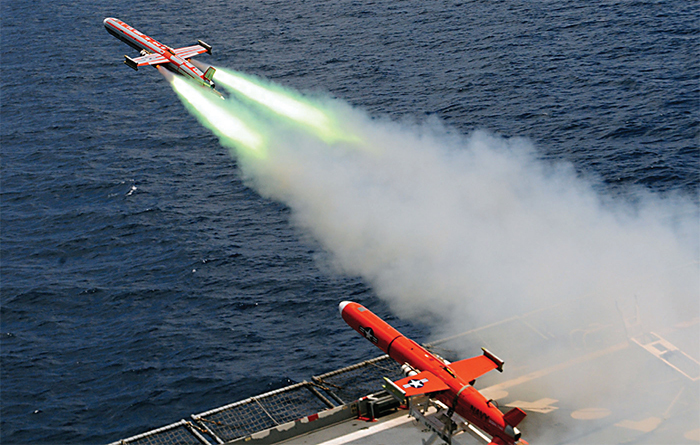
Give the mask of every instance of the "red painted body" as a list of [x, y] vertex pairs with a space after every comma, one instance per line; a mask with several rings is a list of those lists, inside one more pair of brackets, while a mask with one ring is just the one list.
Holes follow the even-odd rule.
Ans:
[[[500, 445], [511, 444], [526, 444], [522, 440], [518, 441], [520, 435], [515, 426], [526, 414], [517, 408], [504, 415], [493, 403], [489, 401], [469, 383], [477, 377], [493, 369], [499, 369], [499, 363], [485, 356], [476, 357], [449, 364], [405, 336], [360, 304], [352, 302], [343, 302], [340, 306], [341, 315], [346, 323], [378, 347], [401, 365], [407, 363], [420, 372], [416, 377], [427, 376], [429, 380], [434, 376], [444, 383], [443, 390], [431, 394], [432, 398], [439, 400], [466, 420], [493, 437], [492, 443]], [[395, 383], [400, 384], [409, 379], [402, 379]]]
[[211, 53], [211, 46], [201, 41], [196, 45], [175, 49], [169, 47], [144, 34], [122, 21], [114, 18], [106, 18], [103, 23], [107, 31], [114, 36], [140, 52], [142, 57], [132, 58], [125, 56], [125, 63], [136, 70], [140, 66], [162, 66], [175, 73], [192, 79], [207, 87], [215, 88], [212, 79], [215, 71], [212, 66], [204, 73], [190, 62], [190, 58], [205, 52]]

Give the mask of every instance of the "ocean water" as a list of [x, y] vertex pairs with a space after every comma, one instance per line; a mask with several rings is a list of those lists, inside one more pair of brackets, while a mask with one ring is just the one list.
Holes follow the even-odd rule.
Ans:
[[328, 266], [323, 246], [291, 222], [291, 211], [285, 204], [266, 199], [244, 184], [237, 160], [185, 110], [168, 84], [154, 69], [131, 70], [120, 62], [134, 51], [105, 32], [101, 20], [115, 16], [167, 45], [186, 46], [201, 38], [215, 49], [201, 61], [254, 74], [303, 92], [339, 98], [373, 116], [410, 123], [436, 118], [461, 135], [483, 130], [508, 138], [528, 138], [543, 160], [570, 162], [578, 174], [595, 179], [599, 194], [624, 199], [642, 188], [660, 196], [681, 195], [697, 204], [699, 173], [700, 72], [697, 5], [683, 1], [520, 2], [304, 1], [70, 2], [2, 2], [2, 27], [0, 244], [1, 443], [104, 443], [146, 431], [196, 413], [375, 356], [338, 317], [337, 303], [348, 298], [359, 301], [419, 342], [429, 339], [435, 327], [398, 318], [365, 279], [341, 274]]

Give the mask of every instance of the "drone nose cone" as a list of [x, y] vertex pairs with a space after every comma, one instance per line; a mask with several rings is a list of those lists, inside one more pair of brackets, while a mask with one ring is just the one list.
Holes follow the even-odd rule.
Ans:
[[342, 301], [339, 305], [339, 311], [342, 318], [342, 314], [344, 309], [347, 305], [351, 303], [350, 301]]

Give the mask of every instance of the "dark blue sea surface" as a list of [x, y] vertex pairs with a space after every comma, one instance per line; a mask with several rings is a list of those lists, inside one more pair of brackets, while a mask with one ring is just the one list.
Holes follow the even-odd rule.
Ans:
[[571, 162], [579, 173], [599, 179], [600, 193], [623, 196], [641, 187], [658, 194], [682, 194], [696, 201], [700, 183], [699, 126], [700, 114], [699, 11], [697, 3], [684, 1], [523, 2], [441, 1], [185, 1], [61, 2], [41, 0], [30, 2], [2, 2], [0, 269], [1, 443], [105, 443], [145, 431], [215, 407], [377, 355], [340, 320], [336, 305], [344, 299], [358, 300], [420, 342], [428, 338], [432, 329], [396, 319], [363, 279], [339, 275], [323, 265], [324, 251], [291, 224], [289, 208], [265, 199], [244, 185], [235, 159], [183, 107], [165, 80], [153, 69], [134, 72], [122, 64], [123, 55], [135, 52], [108, 34], [101, 23], [105, 17], [117, 17], [166, 44], [179, 48], [201, 39], [213, 45], [213, 55], [200, 57], [205, 62], [261, 76], [295, 89], [338, 97], [374, 116], [410, 121], [436, 116], [464, 135], [476, 129], [533, 140], [542, 159]]

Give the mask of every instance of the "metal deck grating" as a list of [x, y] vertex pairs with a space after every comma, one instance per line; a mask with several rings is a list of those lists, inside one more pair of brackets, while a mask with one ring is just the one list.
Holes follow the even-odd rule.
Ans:
[[135, 436], [115, 442], [109, 445], [200, 445], [208, 443], [196, 430], [199, 429], [190, 422], [183, 419], [179, 422], [163, 427]]
[[312, 389], [313, 383], [303, 382], [213, 410], [191, 416], [214, 435], [224, 441], [229, 441], [288, 422], [300, 419], [327, 409], [334, 406], [324, 398], [320, 398]]
[[337, 401], [341, 403], [349, 403], [369, 394], [382, 390], [383, 377], [387, 377], [393, 380], [403, 377], [400, 366], [392, 359], [387, 354], [358, 364], [311, 378], [321, 386]]
[[382, 377], [397, 379], [402, 377], [400, 366], [386, 355], [318, 376], [312, 377], [313, 382], [303, 382], [240, 401], [199, 414], [192, 415], [192, 421], [183, 420], [173, 424], [116, 442], [109, 445], [199, 445], [220, 444], [245, 437], [282, 424], [304, 418], [331, 408], [355, 401], [362, 397], [376, 392], [382, 389]]

